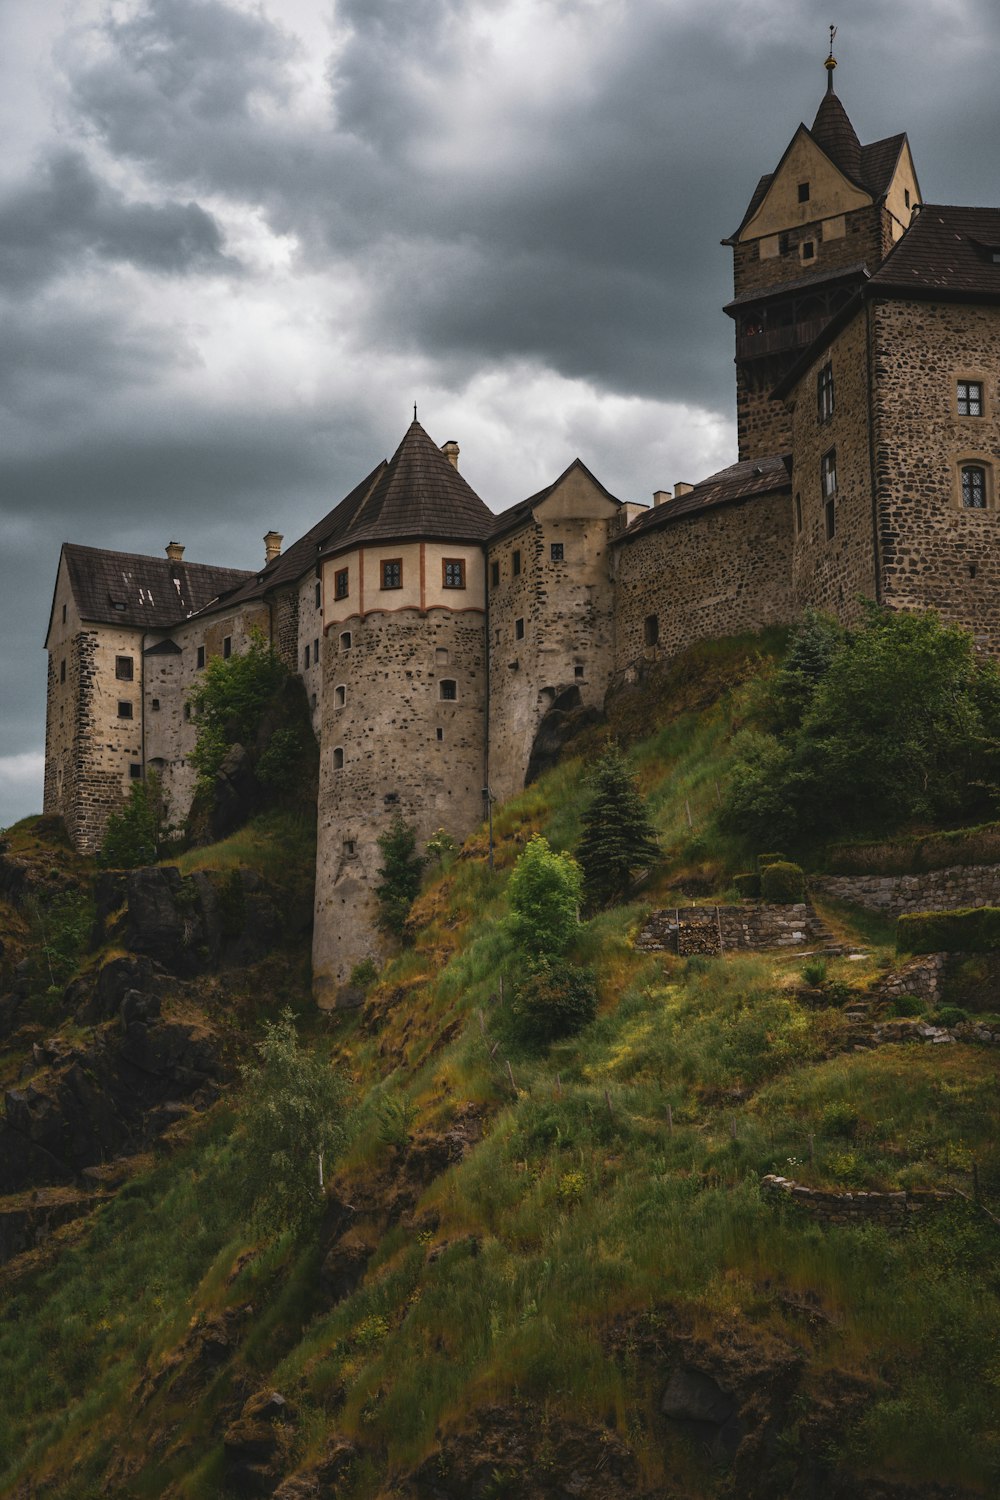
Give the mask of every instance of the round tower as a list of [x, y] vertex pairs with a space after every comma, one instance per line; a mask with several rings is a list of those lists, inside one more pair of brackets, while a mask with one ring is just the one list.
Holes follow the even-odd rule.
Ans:
[[397, 813], [416, 830], [419, 846], [441, 827], [460, 841], [482, 820], [486, 731], [485, 542], [495, 517], [415, 420], [398, 448], [319, 560], [323, 613], [323, 686], [313, 969], [319, 1003], [333, 1005], [354, 964], [379, 950], [375, 888], [382, 859], [377, 842]]

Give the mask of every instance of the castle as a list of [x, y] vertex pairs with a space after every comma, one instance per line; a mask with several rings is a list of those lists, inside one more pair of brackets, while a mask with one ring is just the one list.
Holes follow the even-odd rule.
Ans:
[[613, 497], [578, 458], [548, 487], [497, 516], [464, 481], [456, 442], [436, 446], [415, 419], [396, 451], [290, 548], [272, 531], [258, 573], [186, 563], [176, 543], [159, 559], [64, 545], [49, 624], [45, 812], [61, 815], [80, 850], [99, 848], [105, 822], [135, 780], [158, 771], [173, 815], [183, 817], [194, 790], [189, 758], [197, 733], [186, 698], [211, 656], [240, 652], [259, 629], [305, 685], [321, 750], [313, 974], [320, 1003], [332, 1004], [354, 962], [376, 948], [373, 889], [380, 859], [376, 841], [398, 809], [423, 841], [440, 827], [461, 839], [483, 820], [486, 797], [505, 798], [521, 788], [545, 717], [575, 705], [599, 708], [612, 681], [628, 680], [696, 640], [793, 621], [812, 605], [852, 621], [867, 597], [899, 609], [936, 608], [945, 619], [972, 629], [983, 650], [1000, 651], [1000, 565], [997, 469], [1000, 462], [1000, 210], [923, 204], [905, 134], [863, 146], [833, 86], [834, 58], [812, 128], [799, 127], [774, 171], [761, 178], [728, 245], [732, 247], [739, 461], [698, 484], [657, 492], [649, 509]]

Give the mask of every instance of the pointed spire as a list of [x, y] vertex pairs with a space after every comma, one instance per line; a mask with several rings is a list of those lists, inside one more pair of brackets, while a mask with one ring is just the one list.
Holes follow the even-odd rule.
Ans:
[[858, 137], [844, 107], [833, 88], [833, 74], [837, 64], [833, 51], [833, 42], [837, 28], [830, 26], [830, 51], [824, 65], [827, 71], [827, 87], [812, 126], [813, 137], [830, 159], [848, 176], [858, 182], [861, 176], [862, 148]]

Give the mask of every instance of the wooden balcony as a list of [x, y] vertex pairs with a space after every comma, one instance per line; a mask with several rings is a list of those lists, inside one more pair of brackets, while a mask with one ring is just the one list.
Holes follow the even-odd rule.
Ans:
[[818, 336], [829, 321], [830, 314], [774, 328], [762, 328], [760, 332], [749, 334], [737, 334], [736, 353], [738, 359], [751, 359], [772, 356], [803, 349]]

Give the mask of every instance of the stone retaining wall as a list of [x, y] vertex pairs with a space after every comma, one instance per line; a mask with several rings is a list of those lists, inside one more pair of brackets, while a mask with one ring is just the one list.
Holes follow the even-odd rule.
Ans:
[[760, 1182], [765, 1196], [775, 1200], [782, 1196], [788, 1197], [820, 1221], [829, 1224], [844, 1224], [875, 1223], [891, 1229], [902, 1229], [910, 1220], [912, 1215], [946, 1206], [954, 1201], [955, 1195], [947, 1190], [916, 1190], [884, 1193], [876, 1192], [839, 1192], [810, 1188], [776, 1174], [766, 1174]]
[[828, 935], [822, 922], [808, 903], [771, 904], [748, 903], [741, 906], [715, 906], [666, 909], [652, 913], [636, 941], [636, 948], [649, 952], [668, 951], [684, 956], [695, 954], [713, 954], [733, 950], [762, 950], [799, 945], [821, 941]]
[[815, 894], [850, 903], [887, 916], [893, 916], [924, 911], [958, 909], [1000, 904], [1000, 865], [983, 866], [953, 866], [940, 870], [910, 875], [811, 876], [809, 880], [810, 890]]

